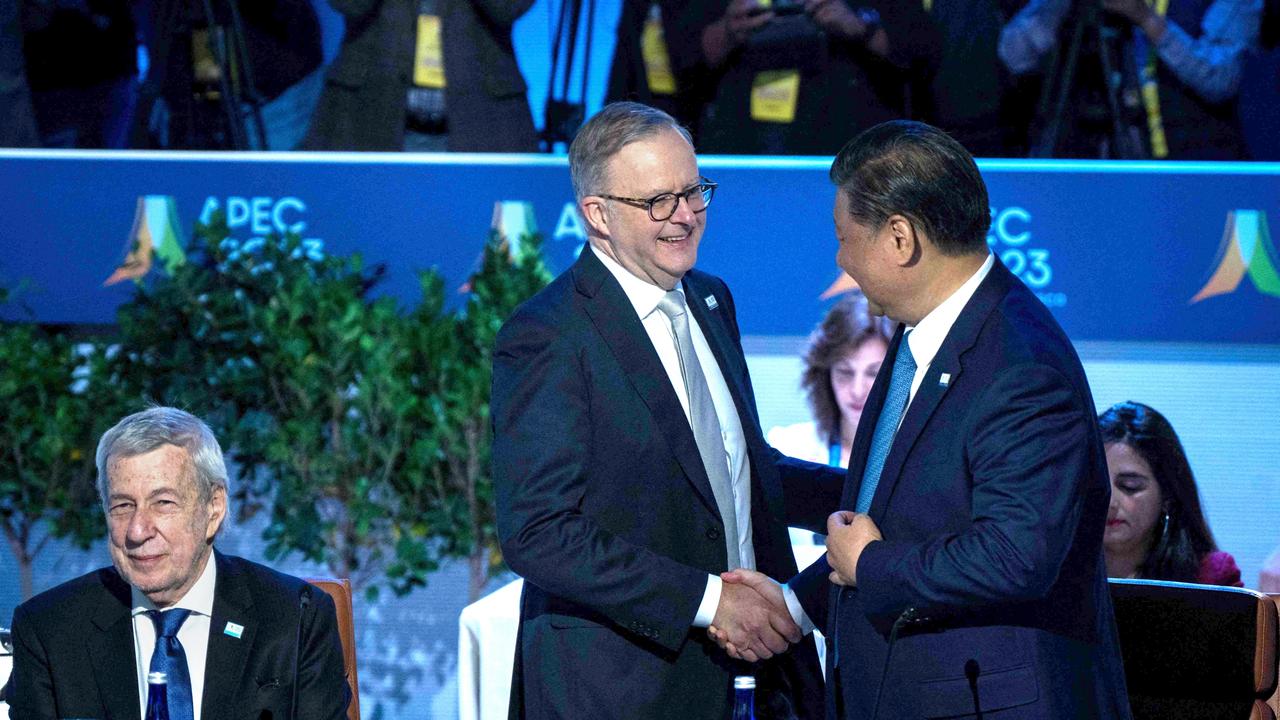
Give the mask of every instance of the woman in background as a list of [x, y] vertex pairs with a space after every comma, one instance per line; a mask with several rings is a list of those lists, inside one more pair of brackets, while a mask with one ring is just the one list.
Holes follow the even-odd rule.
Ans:
[[1196, 483], [1181, 442], [1169, 422], [1157, 411], [1141, 403], [1125, 402], [1112, 406], [1099, 419], [1113, 491], [1103, 541], [1109, 577], [1167, 580], [1217, 585], [1242, 586], [1240, 571], [1231, 555], [1219, 551], [1204, 516]]
[[870, 316], [865, 298], [854, 294], [838, 301], [811, 335], [804, 355], [805, 369], [801, 380], [815, 421], [774, 428], [768, 432], [768, 443], [785, 454], [801, 459], [847, 468], [852, 445], [865, 401], [888, 348], [890, 332], [887, 320]]

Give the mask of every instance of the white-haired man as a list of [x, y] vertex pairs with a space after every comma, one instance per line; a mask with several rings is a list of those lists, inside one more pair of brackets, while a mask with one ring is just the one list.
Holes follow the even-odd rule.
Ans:
[[112, 567], [105, 567], [40, 594], [17, 608], [13, 618], [14, 666], [9, 698], [13, 718], [140, 718], [146, 705], [148, 672], [166, 672], [169, 715], [174, 720], [212, 720], [216, 718], [296, 718], [337, 720], [344, 717], [350, 698], [332, 599], [302, 581], [248, 561], [216, 552], [212, 544], [227, 514], [227, 475], [220, 446], [205, 422], [178, 409], [158, 407], [128, 416], [104, 434], [97, 448], [98, 488], [106, 514]]

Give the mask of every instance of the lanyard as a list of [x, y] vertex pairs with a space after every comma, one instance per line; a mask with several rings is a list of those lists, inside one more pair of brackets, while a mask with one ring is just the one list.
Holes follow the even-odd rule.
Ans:
[[[1145, 34], [1140, 28], [1134, 34], [1134, 50], [1141, 69], [1141, 94], [1147, 117], [1148, 129], [1153, 157], [1160, 159], [1167, 158], [1169, 153], [1160, 106], [1157, 73], [1157, 54], [1155, 48], [1150, 45]], [[1166, 16], [1170, 0], [1148, 0], [1148, 4], [1161, 19]]]

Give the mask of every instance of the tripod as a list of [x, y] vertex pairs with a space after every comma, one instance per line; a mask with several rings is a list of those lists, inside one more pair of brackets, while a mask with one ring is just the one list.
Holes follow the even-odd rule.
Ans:
[[[591, 58], [595, 9], [595, 0], [562, 0], [553, 43], [547, 101], [544, 110], [544, 127], [540, 134], [541, 149], [546, 152], [554, 152], [558, 143], [570, 144], [585, 119], [585, 105]], [[586, 33], [581, 80], [580, 101], [574, 102], [569, 99], [570, 83], [577, 46], [578, 30], [584, 3], [587, 11]], [[561, 62], [561, 47], [567, 33], [567, 38], [563, 66]], [[556, 93], [557, 75], [561, 75], [559, 97]]]
[[[1049, 74], [1042, 88], [1037, 113], [1038, 132], [1034, 134], [1030, 157], [1048, 158], [1057, 156], [1068, 122], [1075, 120], [1075, 130], [1085, 132], [1096, 139], [1097, 157], [1127, 159], [1139, 159], [1148, 157], [1140, 115], [1142, 109], [1139, 79], [1134, 61], [1125, 51], [1125, 30], [1108, 23], [1097, 0], [1078, 0], [1070, 11], [1066, 51], [1059, 42], [1050, 57]], [[1085, 47], [1093, 50], [1097, 60], [1100, 83], [1083, 86], [1082, 73], [1076, 72]], [[1068, 117], [1068, 101], [1074, 98], [1088, 98], [1090, 93], [1100, 91], [1103, 97], [1085, 103], [1072, 117]]]
[[[245, 28], [237, 0], [157, 0], [152, 18], [152, 36], [147, 44], [151, 53], [151, 67], [140, 93], [134, 135], [134, 147], [151, 147], [247, 150], [251, 147], [246, 119], [252, 117], [257, 148], [267, 148], [265, 128], [261, 110], [263, 102], [258, 94], [246, 41]], [[216, 65], [216, 90], [201, 93], [196, 76], [193, 42], [195, 30], [207, 29], [208, 44]], [[214, 1], [221, 3], [215, 10]]]

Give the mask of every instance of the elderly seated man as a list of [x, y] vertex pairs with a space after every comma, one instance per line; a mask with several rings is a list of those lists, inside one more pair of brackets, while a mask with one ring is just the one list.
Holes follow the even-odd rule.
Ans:
[[99, 492], [106, 515], [111, 565], [60, 585], [17, 607], [13, 620], [14, 665], [8, 698], [13, 718], [140, 718], [147, 701], [149, 672], [166, 672], [169, 715], [173, 720], [260, 717], [336, 720], [344, 718], [351, 694], [345, 675], [334, 604], [328, 596], [300, 580], [243, 559], [218, 553], [212, 546], [227, 514], [227, 475], [220, 446], [204, 422], [184, 411], [159, 406], [124, 418], [101, 437], [96, 454]]

